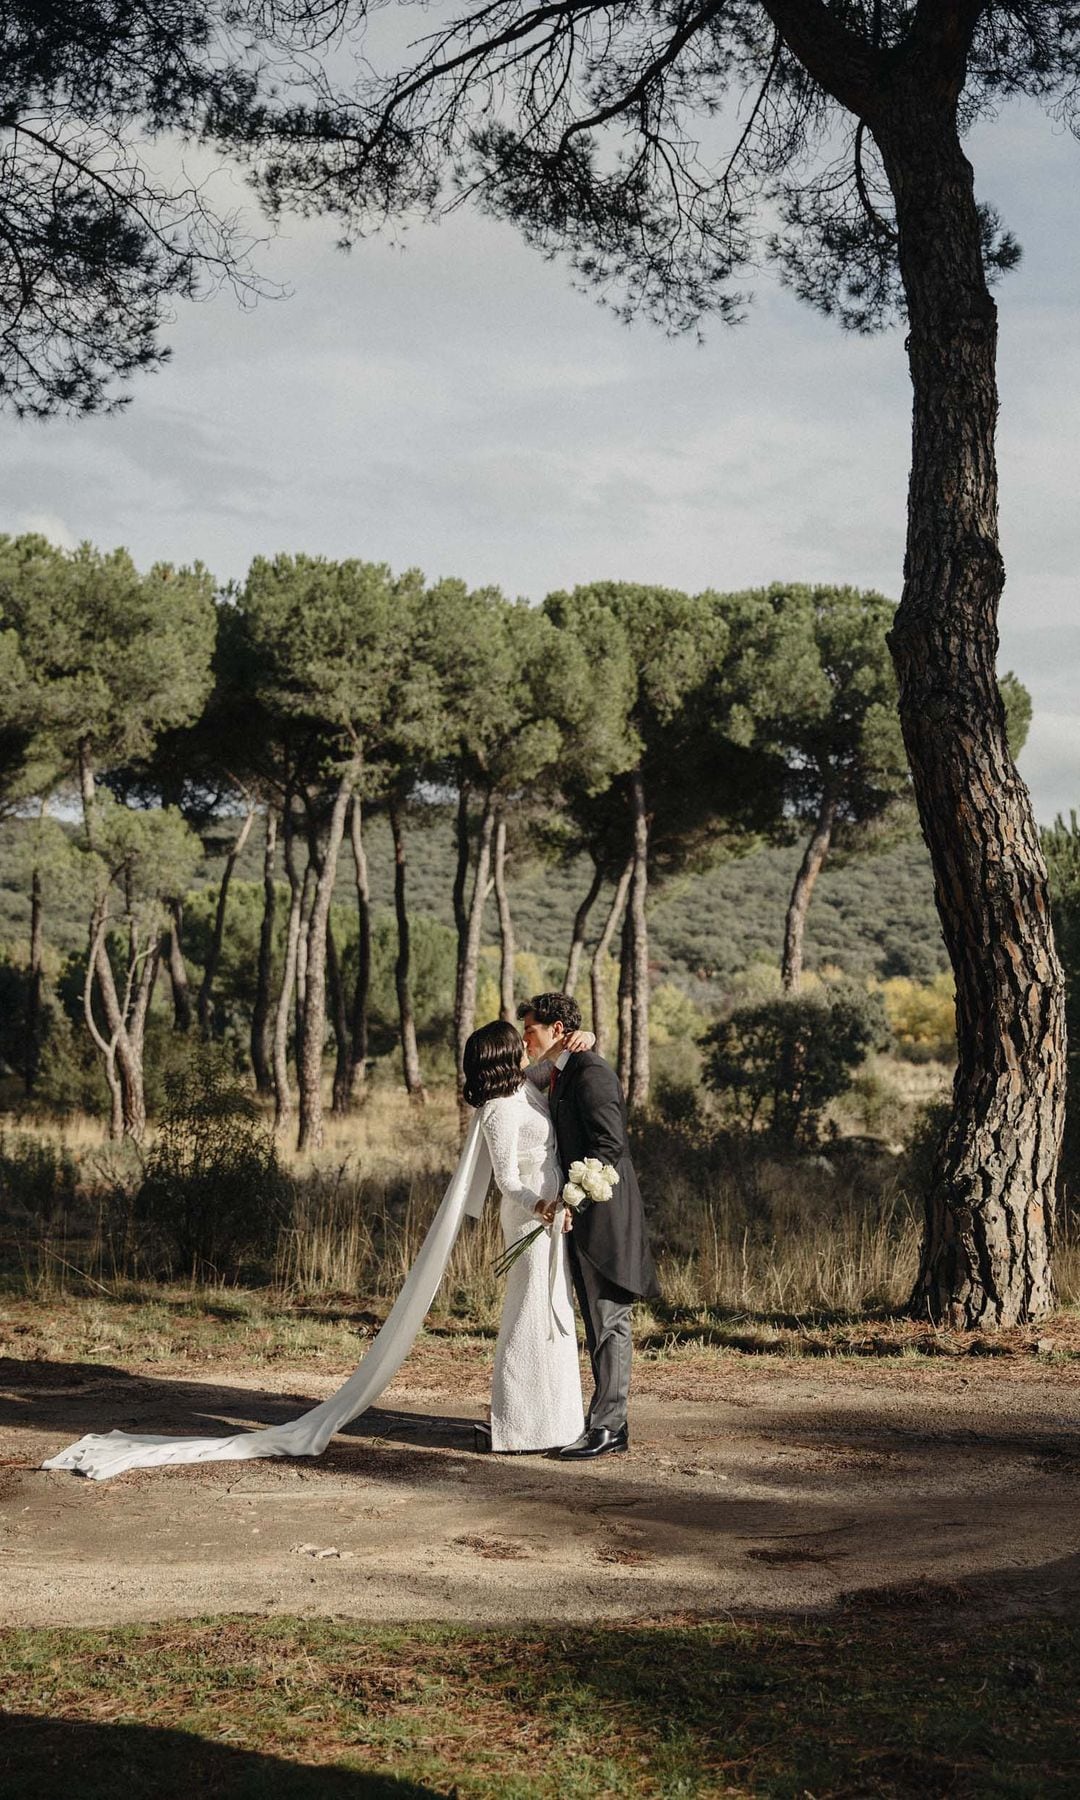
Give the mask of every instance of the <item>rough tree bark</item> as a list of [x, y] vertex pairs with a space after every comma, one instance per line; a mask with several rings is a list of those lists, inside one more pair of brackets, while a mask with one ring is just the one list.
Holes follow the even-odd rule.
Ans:
[[605, 977], [611, 942], [625, 906], [633, 871], [633, 859], [626, 864], [616, 885], [600, 936], [594, 951], [591, 966], [592, 1027], [596, 1037], [596, 1052], [603, 1057], [608, 1055], [609, 1027], [605, 981]]
[[352, 997], [350, 1058], [348, 1074], [349, 1104], [354, 1104], [366, 1081], [369, 1025], [368, 1012], [371, 972], [372, 939], [370, 886], [367, 861], [362, 832], [362, 803], [359, 795], [354, 794], [350, 814], [350, 839], [353, 859], [358, 918], [358, 956], [356, 981]]
[[600, 865], [596, 863], [590, 886], [575, 915], [571, 941], [562, 990], [572, 998], [579, 976], [589, 918], [603, 882], [603, 875]]
[[395, 872], [394, 894], [398, 949], [395, 965], [395, 984], [398, 1003], [403, 1070], [406, 1091], [413, 1101], [423, 1105], [426, 1098], [421, 1077], [410, 983], [410, 933], [406, 892], [406, 856], [400, 798], [394, 795], [388, 806], [393, 843]]
[[806, 846], [793, 886], [787, 909], [781, 970], [783, 989], [797, 994], [801, 988], [805, 923], [815, 884], [828, 854], [836, 815], [836, 801], [827, 792], [822, 798], [812, 834]]
[[500, 809], [494, 833], [493, 870], [494, 887], [500, 930], [500, 1018], [512, 1023], [516, 1020], [515, 986], [514, 975], [515, 943], [512, 916], [506, 886], [505, 872], [506, 858], [506, 820]]
[[169, 921], [167, 929], [167, 963], [173, 1002], [173, 1030], [180, 1034], [189, 1032], [193, 1022], [193, 1009], [190, 985], [183, 949], [183, 903], [179, 897], [172, 897], [168, 903]]
[[630, 1077], [627, 1098], [630, 1108], [647, 1105], [650, 1090], [649, 987], [650, 977], [647, 914], [649, 826], [642, 773], [639, 769], [634, 771], [631, 782], [633, 817], [633, 867], [628, 916], [631, 922], [632, 971]]
[[320, 848], [306, 940], [305, 985], [302, 1032], [298, 1055], [299, 1115], [298, 1150], [319, 1149], [323, 1141], [322, 1066], [326, 1019], [326, 984], [327, 938], [330, 908], [347, 812], [356, 772], [351, 763], [340, 775], [323, 844]]
[[998, 544], [996, 463], [996, 309], [986, 286], [972, 170], [960, 146], [955, 105], [963, 72], [942, 51], [941, 77], [927, 82], [925, 68], [906, 76], [871, 121], [895, 198], [909, 325], [908, 352], [914, 393], [913, 446], [904, 588], [890, 640], [899, 680], [901, 717], [922, 827], [933, 862], [937, 905], [956, 983], [958, 1058], [952, 1115], [943, 1137], [926, 1201], [925, 1240], [912, 1305], [917, 1314], [963, 1326], [1004, 1326], [1045, 1315], [1055, 1303], [1051, 1267], [1057, 1162], [1064, 1115], [1065, 1054], [1062, 976], [1052, 936], [1045, 866], [1029, 797], [1012, 763], [996, 675], [997, 607], [1005, 576]]
[[494, 828], [494, 805], [490, 794], [486, 797], [482, 815], [471, 899], [468, 912], [465, 942], [458, 983], [458, 1003], [455, 1010], [455, 1047], [459, 1104], [462, 1097], [464, 1080], [463, 1061], [464, 1047], [475, 1026], [475, 1006], [484, 910], [489, 888], [492, 843]]
[[260, 930], [256, 992], [251, 1021], [250, 1051], [257, 1092], [262, 1096], [273, 1093], [271, 1012], [273, 943], [277, 901], [277, 891], [275, 878], [277, 819], [276, 808], [269, 802], [266, 809], [263, 869], [263, 912]]
[[302, 878], [296, 864], [294, 818], [292, 795], [286, 794], [283, 809], [283, 844], [285, 868], [290, 889], [290, 905], [286, 929], [285, 955], [280, 989], [275, 1010], [272, 1050], [272, 1065], [275, 1101], [275, 1128], [280, 1130], [292, 1113], [292, 1102], [288, 1072], [288, 1044], [290, 1017], [292, 1013], [302, 922], [302, 905], [306, 874]]
[[196, 1009], [200, 1030], [204, 1037], [212, 1036], [214, 1021], [213, 987], [220, 961], [223, 944], [228, 892], [236, 865], [249, 837], [256, 814], [256, 806], [251, 803], [226, 859], [219, 886], [215, 917], [204, 973], [197, 997]]

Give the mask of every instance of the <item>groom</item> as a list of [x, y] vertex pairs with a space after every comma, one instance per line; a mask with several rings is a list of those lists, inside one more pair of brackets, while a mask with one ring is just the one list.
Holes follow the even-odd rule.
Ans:
[[583, 1319], [595, 1386], [583, 1436], [559, 1452], [561, 1459], [582, 1460], [628, 1450], [627, 1410], [632, 1352], [631, 1315], [634, 1298], [659, 1295], [639, 1188], [629, 1153], [625, 1104], [616, 1072], [594, 1051], [568, 1051], [564, 1041], [581, 1028], [581, 1011], [574, 1000], [561, 992], [545, 992], [523, 1003], [517, 1010], [529, 1059], [551, 1063], [550, 1109], [562, 1168], [591, 1156], [616, 1167], [620, 1179], [609, 1203], [593, 1203], [576, 1214], [568, 1243], [570, 1269]]

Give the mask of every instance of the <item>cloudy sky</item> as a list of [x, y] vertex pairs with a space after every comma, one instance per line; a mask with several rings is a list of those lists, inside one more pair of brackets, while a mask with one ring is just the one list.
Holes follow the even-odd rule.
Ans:
[[[377, 240], [340, 255], [330, 226], [293, 223], [258, 256], [261, 270], [291, 295], [242, 311], [228, 292], [182, 310], [171, 329], [172, 365], [138, 382], [129, 411], [113, 419], [2, 426], [0, 441], [8, 473], [0, 530], [42, 530], [56, 541], [127, 545], [138, 562], [203, 560], [220, 579], [241, 578], [253, 554], [300, 550], [383, 561], [539, 599], [552, 588], [605, 577], [724, 589], [782, 579], [849, 582], [899, 597], [910, 404], [901, 333], [860, 341], [818, 318], [762, 275], [748, 320], [736, 331], [710, 324], [704, 346], [621, 325], [501, 226], [464, 215], [409, 234], [404, 251]], [[1002, 527], [1009, 579], [1002, 610], [1002, 668], [1015, 667], [1034, 695], [1034, 726], [1021, 763], [1042, 820], [1080, 803], [1080, 737], [1073, 692], [1080, 661], [1078, 472], [1080, 468], [1080, 146], [1032, 109], [1011, 109], [971, 140], [979, 189], [1022, 239], [1025, 260], [1000, 288]]]

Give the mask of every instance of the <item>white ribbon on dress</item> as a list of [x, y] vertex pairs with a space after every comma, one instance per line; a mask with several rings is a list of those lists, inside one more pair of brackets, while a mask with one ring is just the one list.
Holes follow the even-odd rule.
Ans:
[[170, 1437], [126, 1434], [120, 1431], [86, 1436], [43, 1463], [42, 1468], [73, 1470], [93, 1480], [105, 1480], [133, 1468], [283, 1456], [319, 1456], [333, 1435], [371, 1406], [393, 1379], [409, 1352], [440, 1285], [464, 1217], [480, 1218], [491, 1179], [492, 1166], [477, 1114], [472, 1123], [459, 1162], [412, 1267], [391, 1310], [355, 1372], [332, 1397], [295, 1419], [279, 1426], [222, 1437]]

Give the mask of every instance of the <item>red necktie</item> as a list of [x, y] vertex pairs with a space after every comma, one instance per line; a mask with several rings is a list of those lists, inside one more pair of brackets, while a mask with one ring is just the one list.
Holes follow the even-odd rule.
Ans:
[[555, 1089], [559, 1078], [559, 1071], [557, 1066], [553, 1065], [551, 1071], [549, 1082], [549, 1099], [554, 1096]]

